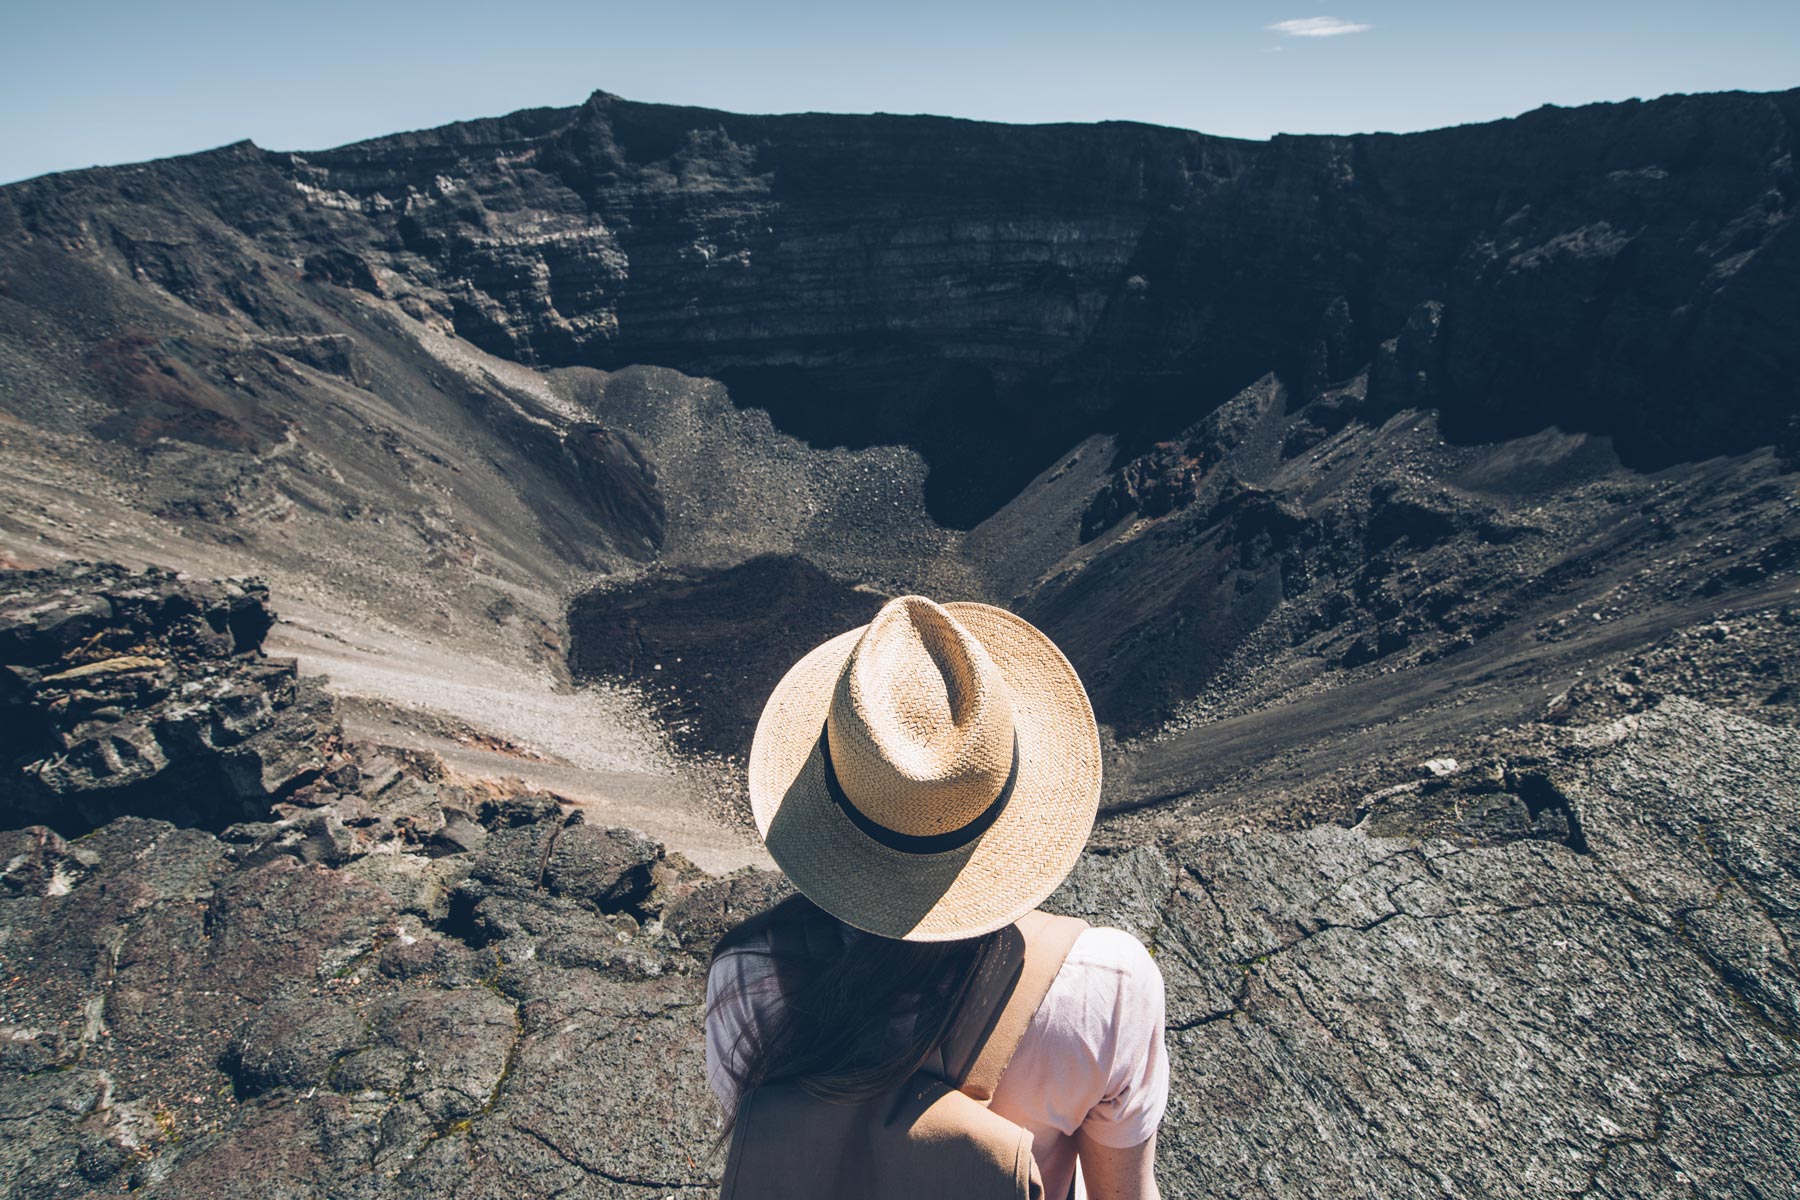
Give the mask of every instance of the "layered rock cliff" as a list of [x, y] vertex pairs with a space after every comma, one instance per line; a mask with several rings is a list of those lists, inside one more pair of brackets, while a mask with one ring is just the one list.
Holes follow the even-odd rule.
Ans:
[[306, 334], [314, 324], [272, 296], [336, 286], [390, 296], [415, 316], [507, 358], [540, 366], [658, 364], [727, 381], [738, 403], [767, 407], [781, 427], [818, 442], [913, 444], [933, 467], [927, 496], [938, 519], [965, 526], [990, 512], [1086, 433], [1121, 432], [1134, 444], [1176, 431], [1270, 371], [1308, 399], [1372, 362], [1374, 407], [1440, 406], [1453, 437], [1523, 434], [1550, 424], [1615, 436], [1628, 463], [1654, 466], [1783, 439], [1800, 373], [1793, 162], [1800, 93], [1698, 96], [1530, 113], [1515, 120], [1406, 136], [1284, 137], [1258, 144], [1132, 124], [1015, 127], [928, 118], [740, 115], [633, 103], [600, 92], [574, 110], [536, 110], [309, 154], [266, 153], [248, 144], [162, 164], [44, 178], [0, 192], [0, 234], [13, 249], [94, 260], [213, 312], [234, 312], [270, 332]]

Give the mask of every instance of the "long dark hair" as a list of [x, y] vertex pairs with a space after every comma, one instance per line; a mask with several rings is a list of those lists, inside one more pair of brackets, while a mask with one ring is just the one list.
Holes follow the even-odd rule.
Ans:
[[[740, 1097], [765, 1083], [787, 1080], [826, 1102], [858, 1103], [897, 1087], [927, 1062], [953, 1023], [984, 954], [998, 935], [944, 942], [912, 942], [861, 933], [845, 941], [841, 924], [803, 897], [794, 895], [726, 933], [714, 949], [713, 960], [734, 949], [771, 955], [782, 995], [781, 1016], [751, 1041], [742, 1073], [735, 1079]], [[896, 1037], [896, 1018], [912, 1017], [909, 1035]], [[721, 1139], [729, 1137], [736, 1113], [728, 1115]], [[775, 948], [785, 943], [805, 944], [806, 951]], [[777, 927], [787, 930], [789, 936], [774, 936]]]

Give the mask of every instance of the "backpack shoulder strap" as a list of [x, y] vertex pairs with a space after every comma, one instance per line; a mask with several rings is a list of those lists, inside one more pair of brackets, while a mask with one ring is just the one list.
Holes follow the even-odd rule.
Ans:
[[1072, 947], [1088, 924], [1080, 919], [1034, 911], [1021, 918], [1015, 927], [1023, 939], [1023, 960], [1003, 1004], [959, 1082], [960, 1090], [986, 1105]]

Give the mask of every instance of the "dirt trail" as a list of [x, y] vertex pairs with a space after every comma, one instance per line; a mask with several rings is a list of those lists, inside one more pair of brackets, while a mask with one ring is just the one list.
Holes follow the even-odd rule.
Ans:
[[621, 689], [585, 686], [574, 690], [545, 672], [491, 661], [463, 650], [368, 623], [354, 622], [306, 604], [291, 604], [267, 642], [270, 653], [297, 657], [303, 673], [326, 675], [329, 690], [342, 700], [346, 732], [356, 738], [436, 752], [458, 771], [485, 779], [517, 778], [594, 810], [602, 823], [637, 828], [714, 873], [770, 862], [752, 833], [722, 821], [707, 782], [678, 762], [634, 695]]

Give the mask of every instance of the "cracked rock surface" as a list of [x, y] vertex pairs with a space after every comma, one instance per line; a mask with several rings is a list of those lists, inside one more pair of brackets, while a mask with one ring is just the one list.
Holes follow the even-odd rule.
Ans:
[[1169, 986], [1174, 1090], [1160, 1145], [1163, 1188], [1170, 1195], [1273, 1196], [1319, 1195], [1460, 1196], [1791, 1194], [1800, 1183], [1800, 1157], [1786, 1133], [1800, 1060], [1792, 951], [1800, 889], [1794, 844], [1799, 793], [1791, 774], [1800, 736], [1676, 697], [1651, 711], [1567, 734], [1565, 762], [1552, 774], [1584, 834], [1585, 849], [1531, 837], [1499, 842], [1376, 836], [1363, 825], [1206, 838], [1087, 861], [1060, 896], [1065, 907], [1129, 927], [1154, 946]]
[[[152, 1197], [661, 1196], [716, 1187], [716, 1107], [703, 1079], [703, 965], [719, 932], [786, 893], [778, 877], [754, 870], [709, 878], [638, 833], [596, 826], [542, 794], [472, 790], [423, 761], [393, 762], [361, 749], [329, 786], [219, 834], [128, 815], [72, 840], [42, 825], [0, 832], [0, 1193], [23, 1197], [136, 1192]], [[1800, 1063], [1794, 943], [1800, 900], [1795, 848], [1800, 734], [1677, 696], [1594, 725], [1542, 728], [1532, 757], [1477, 788], [1444, 759], [1432, 779], [1467, 815], [1426, 823], [1408, 788], [1368, 796], [1354, 823], [1202, 833], [1088, 853], [1050, 905], [1127, 929], [1152, 947], [1168, 982], [1173, 1097], [1160, 1142], [1160, 1180], [1169, 1196], [1791, 1194], [1800, 1178], [1789, 1127]]]
[[[721, 885], [678, 877], [657, 848], [622, 832], [597, 837], [632, 854], [584, 855], [577, 883], [513, 882], [504, 896], [525, 918], [483, 924], [419, 905], [398, 862], [425, 850], [363, 855], [359, 874], [281, 854], [256, 864], [213, 834], [124, 817], [72, 844], [39, 826], [0, 835], [6, 869], [0, 959], [7, 979], [0, 1037], [6, 1053], [0, 1112], [10, 1131], [0, 1159], [0, 1189], [14, 1196], [65, 1194], [72, 1187], [170, 1197], [440, 1194], [618, 1194], [710, 1185], [713, 1107], [700, 1070], [698, 960], [653, 918], [643, 926], [626, 909], [647, 902], [652, 885], [687, 898]], [[503, 827], [530, 860], [549, 842], [582, 844], [593, 831], [551, 805], [525, 827]], [[557, 954], [559, 940], [590, 948], [584, 955]], [[474, 869], [496, 873], [495, 854]]]

